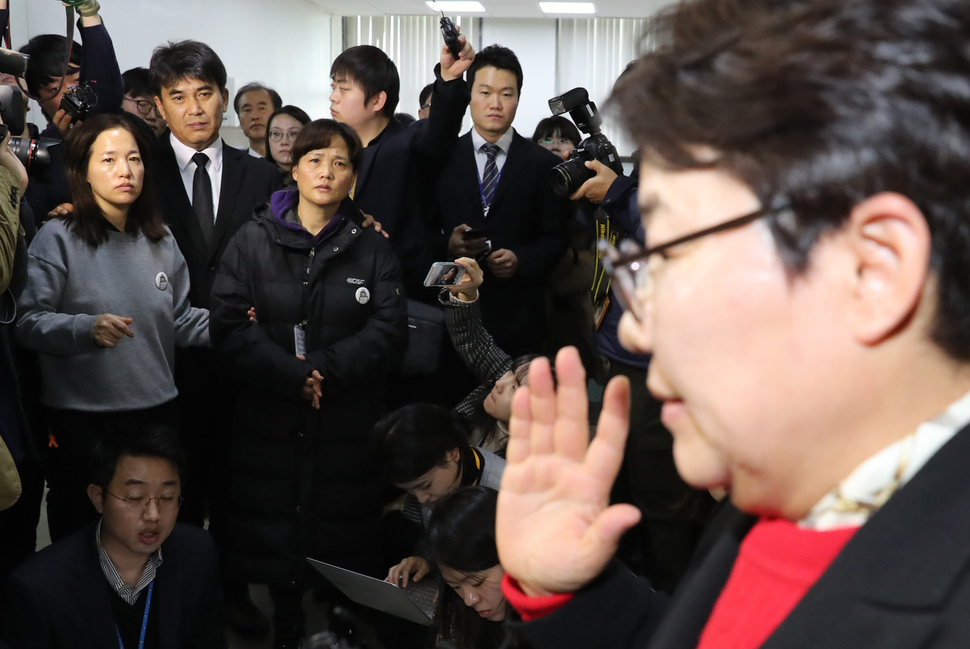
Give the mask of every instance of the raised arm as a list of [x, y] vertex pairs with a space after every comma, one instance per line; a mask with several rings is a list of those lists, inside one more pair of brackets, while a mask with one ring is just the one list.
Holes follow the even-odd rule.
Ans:
[[629, 385], [625, 377], [614, 378], [606, 388], [596, 436], [590, 443], [585, 374], [577, 350], [566, 347], [557, 355], [556, 366], [559, 388], [555, 391], [548, 362], [540, 357], [531, 363], [528, 386], [518, 389], [513, 404], [506, 466], [498, 501], [496, 536], [501, 564], [527, 595], [536, 596], [579, 591], [602, 572], [613, 555], [623, 533], [637, 523], [641, 513], [628, 503], [608, 506], [610, 491], [621, 464], [628, 426]]
[[453, 345], [464, 363], [476, 376], [482, 382], [494, 382], [512, 367], [512, 358], [496, 345], [492, 337], [483, 326], [480, 310], [477, 300], [477, 289], [482, 284], [483, 272], [475, 260], [463, 256], [456, 261], [466, 267], [466, 272], [458, 286], [448, 288], [454, 299], [449, 298], [444, 304], [446, 326]]

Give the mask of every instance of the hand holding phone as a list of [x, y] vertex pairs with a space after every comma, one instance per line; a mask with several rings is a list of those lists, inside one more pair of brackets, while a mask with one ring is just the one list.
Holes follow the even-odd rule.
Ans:
[[429, 287], [440, 287], [457, 285], [461, 280], [465, 272], [465, 268], [460, 264], [452, 262], [435, 262], [432, 265], [424, 281], [424, 286]]

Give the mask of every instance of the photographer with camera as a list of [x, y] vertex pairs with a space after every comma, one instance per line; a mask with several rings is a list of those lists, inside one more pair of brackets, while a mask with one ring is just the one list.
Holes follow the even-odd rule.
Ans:
[[[121, 73], [112, 42], [99, 14], [100, 6], [97, 0], [71, 4], [80, 16], [77, 24], [83, 45], [73, 42], [67, 62], [68, 38], [55, 34], [44, 34], [33, 37], [19, 51], [31, 57], [25, 79], [28, 91], [37, 101], [48, 124], [38, 136], [62, 141], [73, 125], [88, 115], [117, 112], [121, 107], [124, 94]], [[71, 200], [64, 164], [64, 146], [50, 148], [51, 165], [44, 173], [34, 175], [26, 193], [27, 199], [35, 215], [42, 220], [55, 207]], [[0, 12], [0, 25], [7, 26], [8, 11], [3, 8]], [[31, 125], [31, 137], [38, 137], [37, 127]]]
[[[595, 258], [593, 289], [595, 350], [604, 368], [604, 383], [617, 376], [628, 377], [631, 388], [630, 428], [622, 467], [611, 494], [611, 501], [633, 503], [642, 513], [640, 523], [625, 537], [618, 553], [633, 570], [648, 577], [656, 589], [671, 592], [680, 580], [702, 531], [701, 519], [705, 518], [712, 501], [706, 494], [693, 490], [678, 476], [673, 462], [671, 434], [660, 421], [661, 403], [646, 390], [646, 378], [650, 356], [627, 351], [620, 343], [618, 329], [623, 310], [614, 295], [611, 282], [604, 274], [601, 252]], [[614, 245], [625, 239], [632, 239], [643, 245], [645, 235], [637, 204], [637, 178], [620, 174], [599, 160], [585, 160], [584, 165], [593, 175], [583, 182], [570, 197], [577, 205], [577, 213], [598, 239], [606, 239]]]

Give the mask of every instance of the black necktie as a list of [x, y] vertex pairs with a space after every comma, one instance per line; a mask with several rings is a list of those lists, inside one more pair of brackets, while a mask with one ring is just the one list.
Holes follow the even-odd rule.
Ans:
[[496, 155], [501, 150], [498, 145], [486, 143], [479, 149], [486, 154], [487, 158], [481, 183], [482, 187], [483, 207], [486, 217], [491, 205], [498, 179], [498, 170], [496, 164]]
[[198, 151], [191, 159], [197, 166], [193, 180], [193, 198], [192, 203], [201, 227], [206, 243], [210, 245], [214, 234], [214, 216], [211, 180], [206, 169], [209, 159], [207, 155]]

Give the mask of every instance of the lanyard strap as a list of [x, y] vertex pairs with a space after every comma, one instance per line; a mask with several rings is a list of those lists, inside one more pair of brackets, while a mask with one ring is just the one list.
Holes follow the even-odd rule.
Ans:
[[[144, 649], [144, 643], [146, 635], [149, 614], [153, 591], [154, 581], [149, 584], [143, 615], [143, 619], [138, 647], [138, 649]], [[125, 649], [119, 630], [116, 623], [116, 632], [118, 639], [120, 649]]]
[[[478, 177], [478, 182], [483, 210], [483, 216], [487, 217], [490, 210], [491, 202], [494, 201], [495, 192], [493, 190], [492, 197], [492, 201], [488, 202], [486, 202], [483, 185], [482, 184], [481, 177]], [[504, 165], [503, 165], [502, 169], [498, 169], [495, 184], [496, 191], [500, 181]]]

